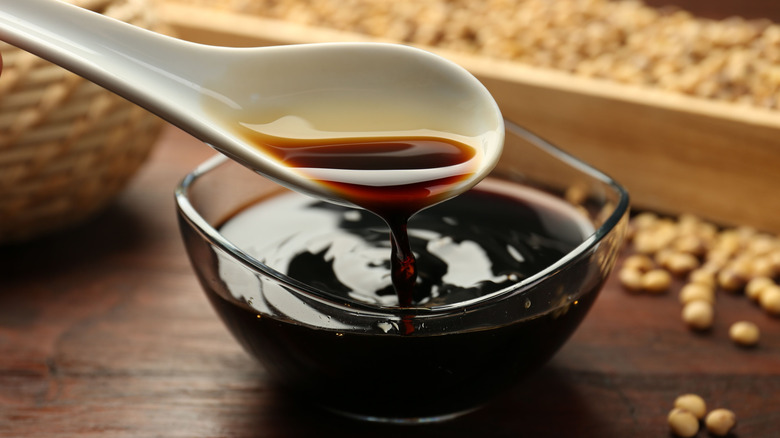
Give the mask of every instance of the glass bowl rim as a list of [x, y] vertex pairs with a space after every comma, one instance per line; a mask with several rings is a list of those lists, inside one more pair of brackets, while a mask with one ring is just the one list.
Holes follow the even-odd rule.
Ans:
[[209, 244], [215, 246], [252, 271], [259, 272], [311, 299], [353, 311], [361, 311], [378, 314], [433, 316], [474, 309], [478, 307], [488, 306], [525, 291], [542, 282], [553, 274], [576, 262], [586, 255], [602, 241], [618, 224], [629, 209], [629, 194], [625, 188], [603, 172], [564, 151], [526, 129], [505, 119], [505, 129], [550, 154], [557, 160], [610, 187], [618, 195], [618, 202], [604, 222], [576, 247], [554, 263], [533, 275], [505, 288], [473, 299], [450, 304], [427, 307], [419, 307], [381, 306], [342, 299], [277, 271], [239, 248], [206, 221], [188, 199], [189, 189], [199, 178], [231, 160], [227, 156], [218, 154], [203, 162], [181, 179], [174, 193], [177, 208], [183, 216]]

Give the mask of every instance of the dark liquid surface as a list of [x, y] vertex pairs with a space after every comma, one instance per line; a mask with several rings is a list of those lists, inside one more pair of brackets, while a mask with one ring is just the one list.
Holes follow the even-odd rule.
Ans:
[[[418, 213], [405, 231], [407, 251], [390, 251], [396, 240], [388, 241], [388, 226], [368, 212], [309, 199], [292, 193], [276, 197], [243, 211], [226, 222], [220, 229], [225, 236], [273, 268], [295, 279], [342, 298], [381, 306], [410, 305], [430, 307], [466, 301], [509, 287], [551, 265], [580, 244], [593, 228], [569, 206], [545, 193], [519, 186], [487, 181], [480, 186], [491, 190], [477, 189]], [[394, 276], [408, 261], [395, 259], [397, 255], [412, 251], [417, 262], [412, 293], [408, 302], [397, 302]]]
[[407, 235], [407, 222], [412, 215], [447, 198], [450, 191], [473, 174], [476, 151], [473, 147], [449, 139], [428, 137], [315, 140], [288, 139], [269, 137], [256, 133], [246, 134], [256, 146], [277, 159], [286, 166], [298, 169], [311, 180], [326, 185], [342, 199], [376, 214], [388, 225], [392, 266], [390, 275], [400, 306], [411, 306], [417, 275], [416, 259]]
[[[495, 324], [489, 314], [469, 330], [427, 331], [426, 320], [410, 313], [397, 328], [380, 322], [372, 329], [350, 329], [350, 321], [311, 302], [303, 306], [287, 302], [287, 297], [274, 297], [269, 285], [247, 287], [247, 281], [232, 277], [219, 265], [200, 278], [213, 305], [238, 340], [264, 364], [275, 380], [307, 401], [354, 415], [392, 418], [433, 417], [476, 408], [545, 362], [571, 334], [592, 304], [603, 280], [589, 261], [583, 260], [558, 275], [556, 281], [530, 295], [517, 306], [502, 307], [501, 313], [521, 315], [509, 324]], [[532, 191], [518, 189], [510, 196], [503, 189], [473, 191], [419, 213], [410, 224], [411, 243], [419, 257], [420, 279], [415, 290], [415, 302], [422, 306], [461, 302], [498, 290], [549, 266], [583, 240], [590, 230], [572, 209]], [[395, 297], [386, 277], [388, 273], [386, 227], [371, 214], [319, 202], [294, 194], [269, 199], [234, 216], [220, 229], [230, 240], [299, 280], [349, 300], [378, 305], [394, 305]]]

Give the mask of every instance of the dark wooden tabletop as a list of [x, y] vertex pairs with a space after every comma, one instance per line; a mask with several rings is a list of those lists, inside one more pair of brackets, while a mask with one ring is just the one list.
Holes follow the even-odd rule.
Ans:
[[[265, 371], [236, 344], [211, 309], [190, 268], [177, 228], [172, 192], [181, 176], [214, 152], [176, 129], [167, 129], [149, 161], [118, 200], [104, 213], [75, 229], [23, 245], [0, 247], [0, 437], [229, 437], [364, 436], [635, 437], [669, 437], [666, 416], [676, 395], [687, 392], [700, 393], [712, 407], [728, 407], [738, 414], [737, 437], [780, 437], [780, 320], [765, 315], [740, 296], [724, 296], [718, 300], [716, 325], [710, 333], [694, 335], [682, 325], [675, 293], [662, 296], [629, 296], [611, 278], [582, 327], [546, 367], [490, 406], [474, 414], [441, 425], [407, 427], [370, 425], [336, 417], [292, 403], [268, 384]], [[758, 348], [737, 349], [727, 338], [728, 324], [739, 319], [754, 320], [764, 331]]]

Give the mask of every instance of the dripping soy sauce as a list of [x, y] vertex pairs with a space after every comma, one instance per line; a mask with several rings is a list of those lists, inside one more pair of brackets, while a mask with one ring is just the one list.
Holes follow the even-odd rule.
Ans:
[[[477, 153], [473, 147], [450, 139], [424, 136], [399, 138], [395, 137], [301, 140], [267, 137], [256, 133], [252, 136], [253, 143], [286, 166], [297, 169], [319, 184], [327, 185], [339, 198], [379, 216], [388, 226], [391, 245], [391, 279], [401, 307], [411, 307], [414, 303], [414, 291], [417, 280], [417, 269], [415, 255], [409, 242], [408, 221], [416, 213], [448, 198], [452, 188], [468, 180], [476, 170]], [[388, 171], [393, 172], [392, 177], [382, 178]]]

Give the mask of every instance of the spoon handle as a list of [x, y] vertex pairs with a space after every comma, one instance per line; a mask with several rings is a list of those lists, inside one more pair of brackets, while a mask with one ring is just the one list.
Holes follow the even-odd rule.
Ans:
[[70, 4], [55, 0], [0, 0], [0, 39], [67, 69], [167, 119], [176, 118], [175, 106], [190, 105], [200, 82], [196, 76], [202, 69], [194, 65], [198, 57], [191, 52], [201, 46], [161, 35]]

